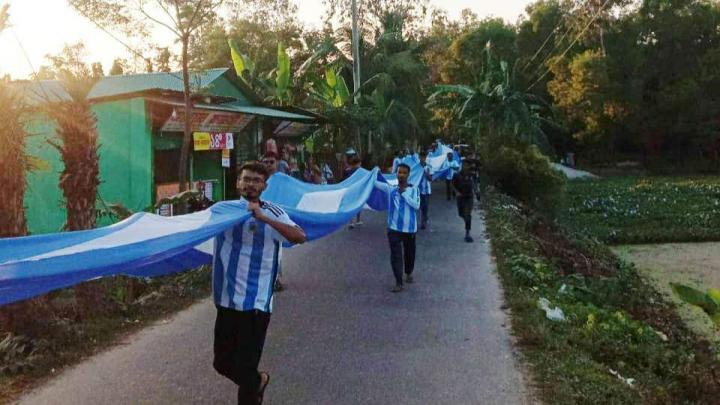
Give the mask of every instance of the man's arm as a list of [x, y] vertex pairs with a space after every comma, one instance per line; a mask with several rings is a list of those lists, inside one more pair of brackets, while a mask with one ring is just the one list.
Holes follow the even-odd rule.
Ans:
[[456, 175], [451, 182], [451, 187], [453, 191], [457, 194], [457, 197], [464, 197], [464, 196], [458, 189], [455, 185], [456, 182], [458, 178]]
[[375, 183], [375, 187], [378, 188], [383, 191], [388, 193], [390, 192], [390, 188], [391, 186], [387, 183], [376, 180]]
[[265, 215], [260, 208], [259, 203], [251, 203], [248, 204], [248, 210], [252, 212], [253, 217], [257, 220], [265, 223], [269, 225], [279, 233], [284, 238], [288, 241], [294, 244], [301, 244], [306, 242], [306, 236], [303, 230], [299, 227], [295, 225], [291, 225], [287, 224]]
[[419, 209], [420, 205], [420, 199], [418, 189], [415, 187], [407, 187], [401, 195], [409, 205], [414, 209]]

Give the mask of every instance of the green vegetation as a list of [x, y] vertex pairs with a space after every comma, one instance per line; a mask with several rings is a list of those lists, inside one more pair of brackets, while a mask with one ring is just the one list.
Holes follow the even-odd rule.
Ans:
[[[708, 344], [688, 331], [672, 309], [655, 290], [641, 279], [633, 267], [620, 261], [603, 245], [567, 232], [522, 207], [510, 197], [488, 190], [484, 198], [488, 230], [500, 277], [504, 286], [506, 301], [512, 312], [512, 328], [517, 341], [530, 365], [540, 398], [554, 404], [596, 403], [600, 398], [603, 403], [625, 404], [714, 403], [720, 393], [720, 385], [712, 378], [720, 364]], [[561, 310], [563, 320], [550, 320], [538, 305], [543, 297], [548, 307]]]
[[625, 244], [679, 242], [720, 241], [720, 177], [619, 177], [592, 181], [573, 181], [568, 183], [565, 201], [560, 214], [562, 222], [577, 231], [610, 244]]

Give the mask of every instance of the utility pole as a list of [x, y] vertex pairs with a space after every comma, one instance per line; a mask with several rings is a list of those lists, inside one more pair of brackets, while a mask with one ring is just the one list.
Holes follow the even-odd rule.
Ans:
[[[359, 36], [358, 23], [357, 0], [352, 0], [352, 46], [353, 68], [353, 92], [354, 96], [353, 101], [356, 106], [359, 104], [360, 93], [359, 93], [361, 77], [360, 72], [360, 59]], [[356, 145], [360, 148], [360, 137], [359, 128], [355, 128]], [[370, 139], [368, 134], [368, 152], [370, 152]]]

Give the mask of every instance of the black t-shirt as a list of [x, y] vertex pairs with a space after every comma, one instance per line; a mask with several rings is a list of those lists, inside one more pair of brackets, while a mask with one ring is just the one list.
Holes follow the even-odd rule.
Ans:
[[470, 176], [466, 173], [461, 171], [461, 172], [455, 174], [452, 180], [453, 186], [461, 193], [463, 198], [473, 198], [473, 182]]

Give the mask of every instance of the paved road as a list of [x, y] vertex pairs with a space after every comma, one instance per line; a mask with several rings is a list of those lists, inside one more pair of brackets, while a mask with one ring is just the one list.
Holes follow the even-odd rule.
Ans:
[[[416, 282], [399, 295], [388, 292], [393, 283], [382, 213], [363, 213], [364, 225], [356, 230], [344, 229], [327, 238], [285, 252], [284, 265], [287, 290], [277, 295], [261, 367], [272, 374], [265, 404], [501, 404], [528, 403], [526, 388], [513, 353], [500, 298], [499, 284], [491, 265], [487, 244], [483, 240], [481, 218], [475, 213], [476, 243], [464, 244], [462, 221], [457, 217], [454, 203], [435, 196], [431, 203], [432, 229], [419, 233]], [[235, 400], [235, 386], [215, 373], [211, 366], [214, 308], [208, 299], [169, 319], [134, 335], [117, 347], [93, 357], [22, 399], [22, 404], [230, 404]]]

